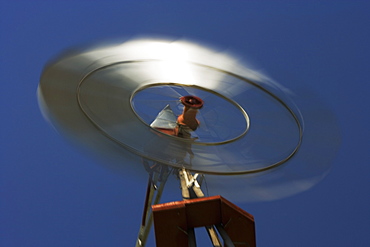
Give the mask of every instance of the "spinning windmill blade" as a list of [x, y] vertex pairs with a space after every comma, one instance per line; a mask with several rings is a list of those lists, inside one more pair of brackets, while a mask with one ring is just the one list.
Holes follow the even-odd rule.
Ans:
[[[137, 164], [126, 163], [127, 157], [133, 155], [172, 169], [184, 169], [190, 172], [204, 174], [211, 193], [224, 195], [239, 201], [271, 200], [291, 195], [306, 190], [322, 179], [330, 168], [330, 161], [338, 146], [338, 129], [330, 111], [323, 104], [298, 97], [297, 104], [288, 97], [288, 91], [265, 76], [243, 65], [233, 57], [186, 41], [139, 39], [123, 43], [97, 47], [62, 56], [57, 60], [48, 64], [43, 72], [38, 90], [39, 102], [44, 115], [54, 126], [72, 139], [109, 158], [116, 157], [122, 169], [129, 171], [140, 169]], [[205, 104], [196, 114], [201, 125], [186, 139], [159, 129], [157, 124], [163, 120], [157, 115], [162, 111], [173, 112], [172, 120], [182, 113], [184, 105], [179, 99], [190, 95], [200, 98]], [[184, 147], [191, 150], [190, 154], [184, 155]], [[169, 126], [176, 126], [176, 121], [168, 121]]]

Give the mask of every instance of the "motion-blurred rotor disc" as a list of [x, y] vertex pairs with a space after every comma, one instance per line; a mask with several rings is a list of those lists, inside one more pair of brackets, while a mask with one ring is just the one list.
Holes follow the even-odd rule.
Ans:
[[[268, 80], [262, 75], [242, 65], [232, 57], [185, 41], [145, 40], [135, 40], [117, 45], [109, 45], [65, 55], [45, 68], [38, 90], [40, 104], [46, 117], [56, 126], [77, 140], [99, 151], [106, 150], [110, 153], [124, 153], [128, 151], [144, 158], [177, 168], [184, 168], [205, 174], [220, 175], [236, 175], [261, 173], [277, 167], [298, 156], [305, 137], [301, 113], [279, 85]], [[179, 99], [187, 95], [194, 95], [205, 101], [197, 116], [201, 126], [193, 132], [191, 140], [165, 134], [149, 126], [167, 105], [177, 117], [181, 114], [183, 107]], [[191, 145], [191, 153], [184, 152]]]

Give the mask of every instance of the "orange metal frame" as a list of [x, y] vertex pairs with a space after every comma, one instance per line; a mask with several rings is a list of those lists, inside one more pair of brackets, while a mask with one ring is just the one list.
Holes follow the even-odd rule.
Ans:
[[254, 217], [240, 208], [220, 196], [213, 196], [200, 198], [154, 205], [152, 207], [157, 247], [165, 247], [169, 246], [188, 247], [189, 241], [187, 233], [189, 229], [198, 227], [214, 225], [223, 228], [235, 246], [247, 246], [256, 247]]

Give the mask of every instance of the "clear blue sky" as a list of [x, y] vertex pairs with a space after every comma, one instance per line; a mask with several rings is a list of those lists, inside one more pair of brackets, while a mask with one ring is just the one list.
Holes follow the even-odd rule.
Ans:
[[[235, 51], [261, 68], [277, 81], [286, 86], [298, 84], [316, 91], [333, 110], [337, 117], [342, 131], [342, 145], [332, 165], [331, 171], [323, 181], [310, 190], [292, 197], [270, 202], [242, 203], [237, 205], [255, 216], [258, 246], [369, 246], [370, 214], [369, 103], [367, 96], [369, 91], [370, 39], [370, 5], [367, 1], [250, 1], [22, 1], [0, 1], [0, 56], [1, 102], [0, 227], [0, 246], [10, 247], [27, 246], [133, 246], [139, 227], [147, 179], [115, 173], [75, 148], [43, 120], [37, 104], [36, 91], [40, 75], [46, 62], [65, 49], [77, 45], [108, 40], [118, 40], [141, 34], [191, 38]], [[150, 239], [148, 246], [155, 246]]]

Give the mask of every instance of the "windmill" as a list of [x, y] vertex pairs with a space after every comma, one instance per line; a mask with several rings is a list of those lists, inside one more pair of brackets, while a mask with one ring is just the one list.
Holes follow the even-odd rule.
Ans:
[[[47, 65], [43, 72], [38, 90], [39, 103], [46, 118], [65, 135], [87, 147], [115, 160], [123, 161], [130, 157], [141, 157], [140, 166], [120, 162], [128, 170], [141, 170], [148, 173], [149, 178], [142, 222], [136, 246], [145, 246], [153, 215], [156, 233], [160, 231], [164, 223], [156, 223], [164, 218], [171, 219], [170, 213], [197, 215], [195, 222], [179, 228], [179, 223], [174, 223], [176, 236], [183, 234], [180, 242], [195, 247], [195, 238], [192, 229], [201, 225], [206, 227], [214, 246], [221, 246], [220, 235], [226, 246], [255, 246], [253, 217], [222, 197], [205, 197], [201, 187], [203, 180], [213, 190], [212, 194], [237, 198], [246, 197], [250, 200], [270, 200], [291, 195], [307, 189], [317, 183], [328, 172], [330, 160], [337, 147], [329, 143], [338, 136], [330, 111], [323, 104], [309, 104], [299, 108], [288, 96], [289, 91], [226, 53], [219, 52], [191, 42], [180, 40], [137, 39], [118, 44], [107, 45], [65, 53]], [[181, 185], [181, 194], [185, 201], [158, 205], [166, 181], [169, 176], [175, 176]], [[250, 233], [248, 240], [234, 240], [241, 233], [237, 231], [243, 223]], [[228, 213], [209, 214], [203, 221], [200, 212], [207, 212], [206, 208], [219, 208], [215, 212], [222, 212], [226, 208]], [[243, 219], [241, 225], [236, 227], [226, 226], [233, 216]], [[326, 155], [314, 159], [315, 165], [303, 159], [320, 151]], [[157, 236], [158, 246], [165, 246], [161, 241], [160, 232]], [[310, 134], [306, 135], [306, 128]]]

